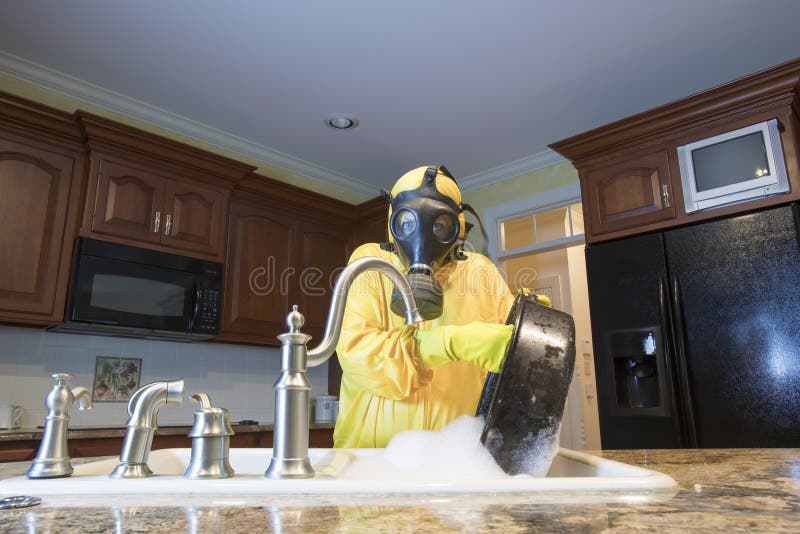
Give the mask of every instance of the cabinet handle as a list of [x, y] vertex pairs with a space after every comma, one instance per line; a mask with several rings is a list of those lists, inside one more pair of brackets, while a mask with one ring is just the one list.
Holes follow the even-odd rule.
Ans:
[[663, 207], [666, 208], [670, 207], [670, 201], [669, 188], [668, 184], [662, 184], [662, 193]]
[[172, 221], [172, 217], [171, 213], [166, 215], [165, 226], [164, 235], [169, 236], [171, 232]]
[[158, 233], [160, 232], [161, 220], [161, 214], [160, 210], [155, 212], [154, 221], [154, 233]]

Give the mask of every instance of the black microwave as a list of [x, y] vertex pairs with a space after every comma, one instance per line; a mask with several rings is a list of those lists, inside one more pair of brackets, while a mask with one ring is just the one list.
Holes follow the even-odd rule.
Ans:
[[218, 335], [220, 324], [221, 291], [223, 266], [219, 263], [85, 238], [77, 238], [74, 250], [64, 324], [48, 328], [52, 331], [186, 341], [209, 339]]

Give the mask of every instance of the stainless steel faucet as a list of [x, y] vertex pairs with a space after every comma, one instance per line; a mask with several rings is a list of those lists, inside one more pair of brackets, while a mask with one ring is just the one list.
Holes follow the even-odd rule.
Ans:
[[411, 287], [401, 271], [384, 258], [366, 257], [351, 262], [341, 273], [334, 288], [324, 338], [317, 347], [309, 351], [306, 346], [311, 336], [300, 332], [305, 319], [296, 305], [286, 318], [289, 332], [277, 336], [281, 342], [282, 372], [275, 384], [275, 414], [273, 456], [264, 476], [275, 479], [310, 478], [315, 474], [308, 457], [309, 411], [311, 386], [306, 375], [306, 369], [324, 363], [334, 352], [340, 334], [348, 291], [355, 278], [364, 271], [375, 270], [387, 276], [398, 289], [406, 308], [406, 325], [423, 321], [416, 304]]
[[86, 387], [69, 388], [73, 375], [65, 373], [58, 373], [50, 376], [57, 382], [44, 400], [49, 412], [46, 419], [43, 437], [37, 455], [26, 474], [27, 478], [50, 478], [70, 476], [73, 472], [67, 447], [67, 435], [69, 416], [69, 412], [75, 400], [79, 401], [79, 408], [83, 410], [92, 408], [91, 397]]
[[162, 405], [181, 407], [183, 398], [184, 380], [151, 383], [140, 388], [129, 400], [127, 430], [119, 463], [109, 476], [116, 479], [127, 478], [141, 478], [153, 476], [147, 462], [155, 431], [157, 427], [157, 412]]
[[183, 476], [190, 479], [209, 479], [233, 477], [234, 473], [229, 462], [229, 450], [230, 436], [234, 434], [230, 424], [230, 415], [227, 409], [212, 406], [209, 396], [204, 393], [197, 393], [190, 397], [201, 405], [194, 415], [194, 424], [188, 436], [192, 439], [192, 447], [190, 463], [186, 469]]

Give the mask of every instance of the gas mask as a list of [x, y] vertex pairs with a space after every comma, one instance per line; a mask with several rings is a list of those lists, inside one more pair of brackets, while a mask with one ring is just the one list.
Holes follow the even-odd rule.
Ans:
[[[455, 181], [444, 166], [426, 168], [420, 187], [415, 189], [405, 190], [394, 195], [384, 193], [392, 206], [389, 227], [394, 247], [390, 245], [407, 269], [406, 276], [411, 286], [420, 312], [425, 320], [435, 319], [442, 314], [443, 288], [433, 277], [433, 273], [446, 262], [465, 258], [460, 247], [467, 230], [462, 212], [463, 206], [450, 197], [441, 193], [436, 185], [437, 178]], [[391, 310], [402, 317], [406, 308], [396, 288], [392, 293]]]

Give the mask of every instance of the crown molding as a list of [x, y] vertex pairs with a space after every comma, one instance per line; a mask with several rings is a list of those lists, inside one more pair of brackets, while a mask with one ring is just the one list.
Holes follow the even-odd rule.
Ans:
[[84, 102], [225, 150], [271, 166], [278, 167], [317, 181], [369, 198], [373, 197], [380, 191], [377, 187], [296, 157], [291, 156], [270, 148], [126, 96], [5, 52], [0, 51], [0, 73], [32, 84], [47, 90], [59, 93]]
[[458, 179], [459, 188], [463, 191], [469, 191], [507, 180], [534, 171], [567, 161], [567, 160], [552, 150], [548, 149], [529, 156], [477, 173]]
[[[277, 167], [367, 198], [374, 198], [379, 191], [378, 187], [313, 163], [284, 153], [121, 94], [0, 50], [0, 73], [75, 99], [207, 144], [270, 166]], [[509, 179], [562, 162], [568, 161], [550, 149], [477, 173], [458, 179], [459, 187], [464, 191], [469, 191]]]

